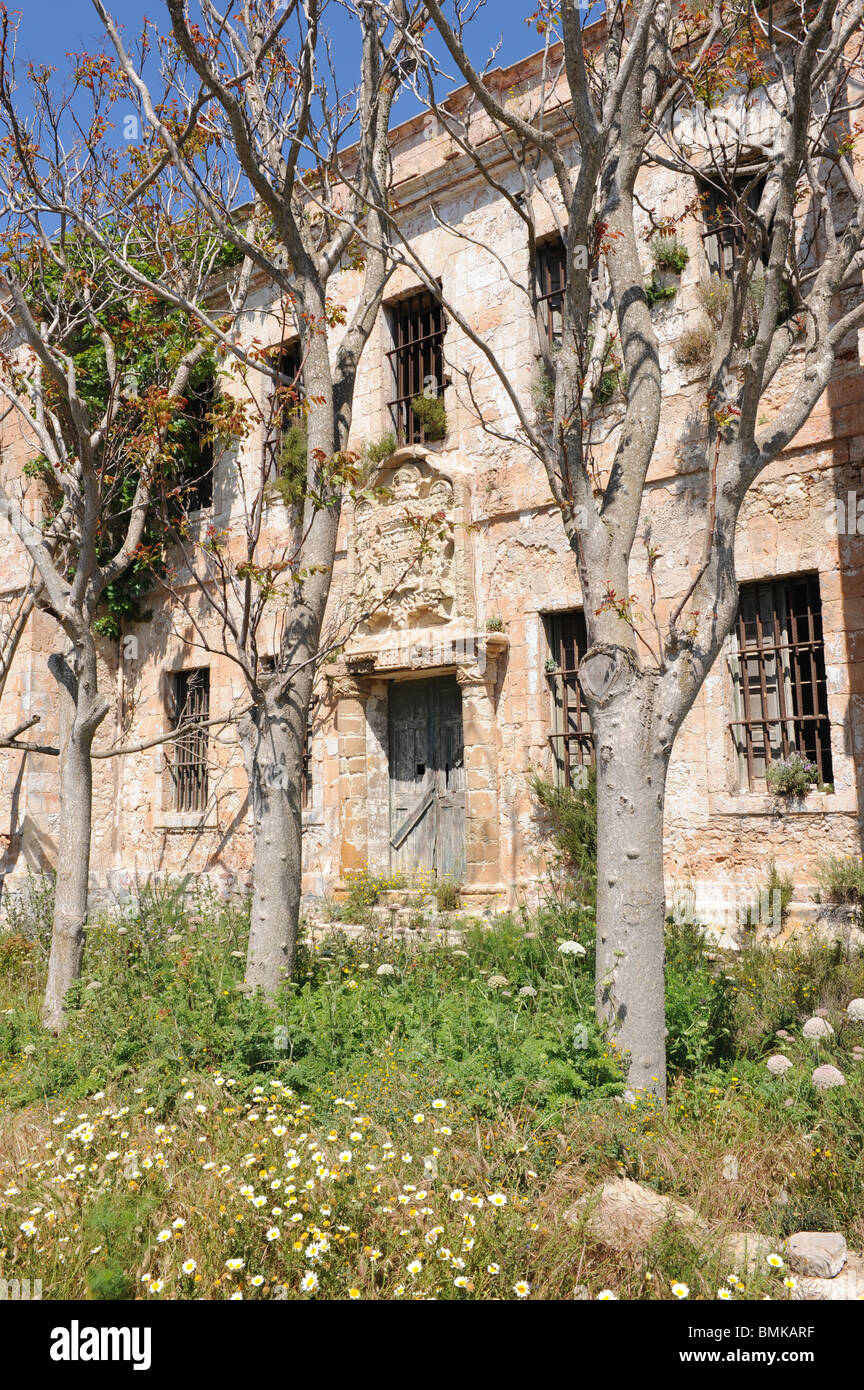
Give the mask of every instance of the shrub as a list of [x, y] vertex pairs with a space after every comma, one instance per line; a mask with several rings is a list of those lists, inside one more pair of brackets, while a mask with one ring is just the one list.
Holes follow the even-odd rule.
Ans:
[[460, 908], [462, 884], [448, 879], [441, 879], [435, 881], [434, 890], [437, 907], [440, 912], [449, 912], [458, 910]]
[[277, 475], [271, 485], [288, 508], [298, 507], [302, 503], [306, 487], [308, 438], [305, 424], [294, 424], [283, 433], [278, 456]]
[[802, 796], [814, 788], [822, 785], [818, 767], [796, 751], [787, 759], [775, 759], [770, 762], [766, 770], [766, 782], [769, 791], [776, 795]]
[[708, 954], [702, 929], [698, 924], [669, 922], [666, 929], [665, 979], [666, 983], [667, 1069], [690, 1071], [703, 1069], [735, 1054], [735, 993], [728, 975], [714, 973]]
[[689, 251], [682, 241], [674, 234], [663, 234], [654, 238], [650, 246], [652, 257], [656, 266], [660, 269], [667, 270], [679, 275], [689, 262]]
[[372, 914], [371, 910], [378, 904], [382, 893], [390, 889], [397, 889], [406, 887], [405, 875], [399, 873], [375, 874], [368, 867], [354, 872], [345, 874], [345, 881], [348, 892], [348, 897], [341, 910], [341, 920], [350, 924], [364, 924], [371, 921]]
[[499, 616], [494, 616], [487, 619], [486, 626], [486, 632], [504, 632], [504, 624], [503, 619]]
[[582, 788], [559, 787], [535, 775], [531, 782], [531, 790], [550, 818], [553, 839], [561, 859], [574, 877], [579, 892], [585, 900], [593, 903], [596, 899], [597, 809], [596, 776], [594, 769], [587, 769], [586, 785]]
[[397, 440], [394, 431], [389, 431], [376, 441], [370, 441], [362, 446], [362, 459], [371, 467], [377, 467], [388, 459], [397, 450]]
[[411, 407], [415, 417], [422, 427], [425, 441], [432, 442], [444, 440], [447, 430], [447, 423], [445, 406], [443, 396], [431, 397], [419, 395], [412, 398]]
[[860, 858], [847, 858], [831, 856], [817, 862], [816, 875], [819, 887], [818, 892], [820, 901], [839, 904], [864, 904], [864, 861]]
[[11, 936], [20, 936], [37, 943], [46, 951], [50, 948], [55, 902], [55, 881], [53, 873], [34, 875], [28, 865], [26, 886], [18, 893], [6, 895], [4, 906], [4, 927]]
[[705, 320], [683, 331], [678, 337], [674, 351], [675, 359], [679, 366], [686, 368], [706, 368], [710, 365], [715, 343], [715, 335], [709, 322]]

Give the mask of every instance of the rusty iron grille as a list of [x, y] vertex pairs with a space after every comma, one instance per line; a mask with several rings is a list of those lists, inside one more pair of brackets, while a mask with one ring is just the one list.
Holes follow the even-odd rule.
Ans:
[[815, 764], [824, 783], [833, 781], [822, 619], [818, 575], [810, 574], [777, 581], [741, 585], [730, 665], [737, 716], [729, 725], [739, 764], [739, 785], [747, 791], [764, 787], [767, 766], [775, 759], [787, 759], [795, 751]]
[[547, 662], [546, 676], [551, 690], [552, 727], [548, 740], [553, 753], [558, 785], [573, 786], [576, 768], [594, 765], [594, 748], [589, 716], [584, 704], [577, 676], [580, 659], [587, 649], [587, 627], [583, 610], [547, 615], [545, 620], [551, 660], [556, 663], [553, 670]]
[[[734, 201], [726, 199], [722, 191], [707, 183], [703, 189], [705, 196], [705, 217], [706, 229], [702, 234], [710, 269], [724, 279], [731, 277], [737, 262], [743, 253], [746, 244], [747, 230], [739, 215]], [[746, 174], [733, 179], [735, 200], [745, 197], [746, 206], [754, 213], [758, 210], [766, 182], [767, 173], [754, 181], [754, 174]], [[768, 245], [760, 233], [762, 261], [767, 264]]]
[[[206, 727], [191, 727], [175, 739], [173, 746], [172, 776], [174, 793], [174, 809], [178, 812], [199, 812], [205, 809], [208, 796], [208, 731]], [[173, 673], [171, 726], [174, 730], [189, 725], [205, 725], [209, 717], [210, 689], [210, 673], [207, 667]]]
[[210, 373], [198, 384], [187, 388], [184, 415], [189, 427], [188, 436], [180, 460], [180, 479], [183, 496], [183, 505], [188, 512], [200, 511], [212, 506], [213, 494], [214, 443], [207, 418], [213, 407], [217, 391], [215, 373]]
[[566, 248], [562, 239], [558, 237], [537, 246], [537, 259], [538, 302], [548, 341], [551, 346], [560, 344], [562, 337], [564, 290], [566, 283]]
[[425, 292], [395, 303], [390, 309], [394, 346], [387, 354], [391, 364], [395, 394], [389, 405], [395, 431], [400, 446], [426, 442], [422, 424], [413, 411], [411, 403], [416, 396], [441, 396], [444, 389], [443, 341], [446, 329], [442, 305], [431, 293]]
[[[308, 712], [307, 723], [304, 736], [301, 765], [301, 795], [300, 800], [301, 810], [309, 810], [312, 804], [313, 781], [311, 751], [314, 716], [318, 701], [313, 701]], [[259, 665], [262, 675], [271, 675], [277, 670], [277, 658], [271, 655], [259, 657]]]

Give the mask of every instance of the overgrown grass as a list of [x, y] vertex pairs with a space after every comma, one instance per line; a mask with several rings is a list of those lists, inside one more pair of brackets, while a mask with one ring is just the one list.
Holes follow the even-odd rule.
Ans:
[[[864, 956], [825, 946], [749, 947], [737, 956], [707, 949], [696, 927], [670, 927], [667, 948], [669, 1104], [625, 1100], [616, 1053], [593, 1022], [593, 948], [591, 912], [568, 905], [468, 928], [461, 944], [394, 945], [370, 931], [303, 951], [298, 979], [271, 1008], [241, 988], [248, 922], [244, 908], [203, 894], [190, 904], [177, 888], [144, 894], [120, 916], [89, 928], [83, 977], [71, 1000], [69, 1030], [56, 1040], [38, 1026], [46, 947], [25, 912], [0, 939], [0, 1190], [0, 1276], [42, 1278], [47, 1298], [266, 1296], [516, 1298], [524, 1280], [532, 1297], [569, 1298], [578, 1284], [593, 1298], [608, 1287], [622, 1298], [670, 1298], [673, 1281], [689, 1284], [691, 1297], [713, 1298], [728, 1274], [717, 1242], [726, 1229], [756, 1229], [778, 1242], [793, 1229], [841, 1229], [854, 1249], [864, 1244], [864, 1068], [852, 1050], [864, 1037], [842, 1012], [850, 997], [864, 995]], [[607, 1249], [564, 1216], [576, 1199], [613, 1175], [625, 1175], [693, 1205], [709, 1233], [696, 1239], [665, 1231], [646, 1252], [627, 1255]], [[818, 1008], [827, 1010], [836, 1034], [818, 1047], [801, 1038], [801, 1023]], [[785, 1296], [781, 1277], [764, 1267], [745, 1280], [744, 1297]], [[848, 1084], [820, 1095], [809, 1080], [812, 1068], [825, 1060], [842, 1068]], [[780, 1049], [795, 1063], [783, 1079], [770, 1076], [764, 1059]], [[729, 1153], [738, 1158], [738, 1179], [721, 1177]]]

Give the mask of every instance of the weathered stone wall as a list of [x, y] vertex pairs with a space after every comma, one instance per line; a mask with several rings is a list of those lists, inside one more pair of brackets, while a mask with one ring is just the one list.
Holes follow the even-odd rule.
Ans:
[[[312, 746], [312, 797], [306, 818], [305, 890], [317, 896], [336, 890], [348, 870], [389, 867], [387, 704], [390, 681], [455, 670], [464, 698], [467, 895], [478, 907], [542, 892], [548, 844], [528, 787], [532, 771], [552, 771], [544, 614], [581, 606], [579, 579], [539, 461], [514, 440], [514, 409], [482, 354], [451, 322], [445, 341], [448, 434], [443, 444], [399, 457], [425, 476], [445, 481], [448, 548], [436, 575], [453, 586], [446, 601], [430, 599], [434, 575], [427, 569], [421, 599], [379, 611], [374, 623], [353, 634], [341, 662], [322, 671]], [[856, 344], [850, 344], [820, 405], [789, 451], [754, 486], [742, 513], [736, 558], [741, 581], [818, 571], [825, 633], [835, 790], [783, 808], [768, 794], [737, 792], [727, 722], [733, 717], [728, 670], [721, 658], [679, 736], [670, 770], [666, 831], [670, 892], [689, 876], [739, 889], [763, 880], [769, 858], [794, 877], [799, 898], [813, 889], [815, 860], [826, 853], [859, 854], [864, 684], [864, 538], [832, 534], [825, 515], [831, 500], [862, 489], [864, 375]], [[526, 401], [539, 370], [535, 323], [524, 293], [529, 261], [522, 223], [429, 119], [416, 118], [394, 135], [398, 196], [405, 233], [449, 298], [489, 342]], [[207, 872], [218, 885], [243, 884], [249, 868], [246, 779], [233, 727], [212, 736], [211, 799], [205, 818], [171, 811], [168, 744], [96, 764], [93, 871], [100, 881]], [[708, 485], [704, 432], [705, 376], [677, 366], [673, 349], [683, 330], [703, 319], [697, 286], [708, 276], [699, 224], [691, 219], [681, 227], [691, 253], [677, 297], [654, 308], [662, 350], [664, 403], [659, 445], [646, 490], [645, 519], [662, 554], [655, 572], [661, 620], [685, 592], [701, 560]], [[205, 654], [187, 614], [154, 593], [149, 620], [129, 630], [138, 647], [105, 643], [103, 677], [115, 704], [99, 735], [99, 748], [145, 742], [166, 730], [166, 672], [202, 663], [211, 669], [211, 717], [239, 712], [245, 694], [240, 672], [226, 656]], [[0, 749], [0, 828], [8, 873], [55, 862], [57, 759]], [[37, 618], [23, 640], [3, 702], [3, 729], [36, 712], [42, 721], [27, 737], [57, 742], [55, 687], [44, 663], [59, 639], [51, 620]], [[378, 439], [390, 428], [389, 326], [381, 314], [362, 362], [355, 403], [355, 444]], [[346, 505], [333, 594], [333, 614], [348, 613], [362, 583], [352, 508]], [[644, 179], [640, 196], [661, 216], [681, 213], [694, 192], [656, 171]], [[218, 467], [212, 522], [230, 528], [240, 516], [232, 450]], [[0, 591], [11, 594], [26, 572], [20, 549], [5, 524], [0, 542]], [[277, 339], [263, 288], [245, 330], [266, 342]], [[635, 546], [632, 588], [647, 615], [648, 587], [645, 550]], [[260, 430], [238, 444], [236, 461], [251, 477], [262, 449]], [[266, 519], [274, 547], [288, 528], [284, 507], [274, 500]], [[790, 389], [790, 370], [776, 380], [763, 410], [766, 419]], [[187, 601], [215, 642], [214, 622], [190, 582]], [[19, 439], [3, 455], [6, 476], [20, 467], [27, 445]], [[403, 267], [388, 288], [389, 299], [419, 286]], [[357, 273], [343, 275], [338, 295], [349, 307], [359, 288]], [[518, 91], [533, 78], [530, 61], [506, 75]], [[500, 620], [502, 632], [486, 632], [489, 620]]]

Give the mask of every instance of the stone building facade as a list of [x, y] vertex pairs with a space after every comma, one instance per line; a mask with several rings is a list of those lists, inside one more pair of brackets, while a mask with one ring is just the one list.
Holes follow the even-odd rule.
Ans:
[[[351, 612], [350, 635], [336, 660], [322, 666], [310, 734], [304, 889], [311, 899], [337, 892], [353, 870], [447, 875], [462, 885], [465, 905], [480, 909], [536, 898], [546, 884], [549, 838], [530, 785], [531, 776], [572, 777], [591, 749], [574, 674], [585, 630], [578, 574], [540, 462], [517, 440], [513, 406], [479, 350], [446, 315], [449, 300], [487, 341], [526, 400], [538, 385], [537, 325], [527, 296], [528, 250], [521, 221], [430, 117], [417, 116], [394, 131], [395, 192], [405, 237], [442, 288], [443, 311], [408, 267], [397, 270], [361, 365], [354, 414], [357, 448], [397, 427], [400, 445], [369, 480], [381, 490], [345, 507], [332, 598], [333, 615]], [[743, 506], [736, 556], [742, 595], [740, 622], [678, 737], [669, 776], [666, 828], [669, 893], [689, 878], [738, 894], [762, 882], [771, 857], [807, 899], [820, 856], [860, 854], [864, 755], [864, 540], [856, 526], [864, 453], [864, 371], [857, 341], [848, 343], [820, 405], [785, 455], [756, 483]], [[96, 763], [93, 882], [119, 892], [150, 875], [208, 874], [218, 885], [242, 884], [250, 863], [245, 771], [230, 726], [185, 749], [183, 771], [169, 743]], [[708, 480], [704, 426], [705, 367], [680, 365], [676, 349], [684, 334], [705, 323], [704, 288], [725, 250], [694, 215], [679, 228], [691, 254], [673, 296], [655, 305], [665, 390], [660, 440], [646, 490], [645, 517], [661, 556], [655, 572], [660, 617], [684, 594], [701, 560]], [[177, 704], [195, 698], [212, 720], [236, 708], [244, 687], [229, 659], [203, 650], [186, 615], [153, 593], [149, 619], [103, 648], [103, 686], [115, 695], [98, 747], [147, 741], [165, 733]], [[45, 754], [0, 750], [0, 869], [13, 881], [56, 862], [57, 760]], [[39, 741], [58, 742], [57, 695], [45, 661], [59, 640], [51, 620], [35, 615], [19, 648], [2, 704], [5, 729], [37, 714]], [[254, 432], [216, 462], [212, 503], [199, 523], [230, 527], [237, 511], [236, 469], [253, 468], [262, 440]], [[825, 785], [796, 800], [771, 795], [764, 780], [766, 739], [775, 758], [795, 746], [819, 763]], [[643, 174], [642, 199], [662, 217], [682, 216], [697, 190], [658, 169]], [[556, 312], [555, 194], [548, 183], [536, 209], [550, 236], [542, 256], [548, 315]], [[447, 416], [442, 438], [420, 441], [411, 401], [441, 389]], [[8, 607], [25, 578], [23, 553], [3, 522], [0, 576]], [[536, 58], [500, 73], [501, 91], [526, 92], [538, 78]], [[649, 590], [645, 549], [636, 545], [631, 584], [643, 606]], [[269, 295], [262, 285], [247, 330], [267, 341]], [[349, 308], [359, 289], [356, 270], [341, 275], [337, 295]], [[287, 525], [284, 505], [274, 496], [265, 520], [275, 537]], [[7, 438], [4, 468], [19, 467], [29, 443]], [[490, 149], [498, 178], [518, 187], [503, 150]], [[785, 398], [790, 381], [780, 373], [764, 412]], [[426, 528], [423, 553], [411, 562], [419, 525]], [[607, 406], [614, 439], [615, 391]]]

